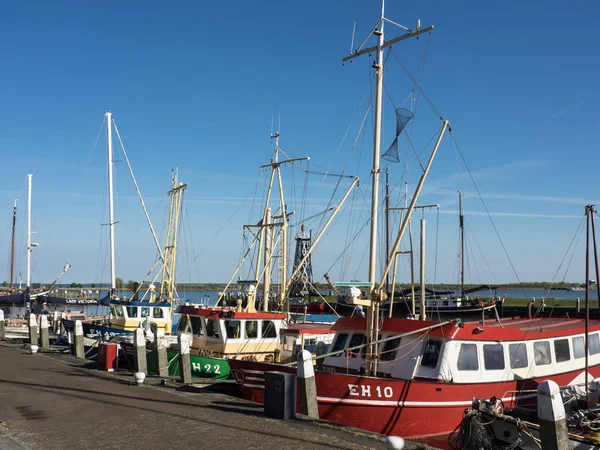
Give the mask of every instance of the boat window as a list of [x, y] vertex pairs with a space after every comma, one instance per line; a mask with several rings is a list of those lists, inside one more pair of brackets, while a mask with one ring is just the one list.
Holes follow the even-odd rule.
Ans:
[[285, 351], [288, 351], [293, 352], [295, 349], [297, 336], [293, 335], [286, 335], [284, 339], [284, 345], [283, 347]]
[[380, 357], [380, 361], [392, 361], [396, 358], [398, 347], [399, 347], [401, 338], [399, 337], [388, 341], [384, 343], [383, 349], [381, 350]]
[[483, 347], [484, 362], [484, 366], [486, 370], [502, 370], [505, 368], [504, 353], [504, 347], [500, 344], [484, 344]]
[[425, 343], [423, 353], [421, 360], [421, 366], [434, 368], [438, 366], [437, 365], [440, 353], [441, 345], [441, 341], [431, 340], [427, 340]]
[[203, 335], [202, 323], [202, 319], [201, 317], [189, 316], [189, 318], [191, 325], [192, 333], [199, 336]]
[[138, 307], [134, 306], [128, 306], [127, 308], [126, 306], [128, 318], [129, 317], [132, 318], [136, 318], [138, 317], [137, 312], [138, 314]]
[[114, 307], [115, 313], [117, 317], [123, 317], [123, 307], [120, 305], [118, 305]]
[[262, 337], [265, 338], [276, 338], [277, 336], [277, 331], [275, 325], [273, 321], [264, 321], [263, 324]]
[[258, 322], [256, 321], [252, 321], [248, 320], [245, 324], [245, 338], [250, 339], [259, 337], [258, 336]]
[[467, 371], [475, 371], [479, 369], [477, 352], [477, 348], [476, 344], [468, 344], [462, 343], [460, 349], [458, 358], [457, 365], [458, 370]]
[[226, 320], [225, 323], [227, 338], [236, 339], [240, 338], [241, 326], [241, 321], [239, 320]]
[[[348, 339], [348, 334], [345, 333], [337, 335], [335, 342], [331, 350], [332, 354], [334, 352], [338, 352], [342, 350], [346, 347], [347, 337]], [[345, 353], [342, 353], [335, 354], [331, 356], [337, 357], [341, 356]]]
[[141, 317], [150, 317], [150, 308], [148, 307], [142, 307], [141, 310]]
[[219, 327], [217, 321], [213, 319], [207, 319], [206, 322], [206, 328], [207, 336], [215, 338], [220, 338], [219, 329]]
[[588, 341], [589, 351], [590, 355], [592, 355], [600, 353], [600, 341], [598, 333], [593, 334], [589, 335], [589, 343]]
[[180, 331], [185, 332], [189, 331], [189, 323], [188, 316], [186, 315], [182, 315], [180, 319], [178, 324], [177, 331]]
[[510, 367], [514, 369], [528, 367], [527, 349], [525, 343], [517, 343], [513, 344], [509, 344], [509, 349]]
[[158, 307], [154, 307], [153, 310], [153, 318], [158, 319], [164, 318], [164, 312], [162, 308]]
[[534, 345], [534, 356], [535, 364], [539, 366], [540, 365], [546, 365], [551, 363], [550, 345], [549, 341], [544, 341], [540, 342], [534, 342], [533, 347]]
[[[364, 334], [360, 333], [361, 334], [353, 334], [350, 340], [348, 347], [350, 347], [350, 348], [362, 345], [366, 343], [366, 337]], [[351, 357], [355, 358], [356, 357], [363, 352], [365, 348], [364, 347], [352, 350], [351, 351]]]
[[572, 339], [573, 349], [573, 355], [575, 359], [583, 358], [585, 355], [585, 350], [584, 337], [580, 336], [579, 337], [575, 337]]
[[562, 339], [554, 341], [554, 347], [556, 359], [557, 362], [562, 362], [571, 360], [570, 359], [569, 344], [568, 339]]

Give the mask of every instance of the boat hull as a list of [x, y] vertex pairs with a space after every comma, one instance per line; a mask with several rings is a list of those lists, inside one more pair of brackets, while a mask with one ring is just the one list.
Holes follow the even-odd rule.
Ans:
[[[461, 384], [425, 379], [402, 380], [320, 372], [315, 373], [320, 418], [336, 423], [387, 435], [396, 435], [411, 439], [420, 439], [448, 435], [461, 421], [465, 408], [470, 407], [474, 396], [488, 398], [493, 395], [500, 397], [506, 405], [536, 408], [536, 386], [545, 379], [551, 379], [561, 386], [578, 383], [585, 372], [573, 371], [544, 378], [518, 381], [512, 380], [504, 382]], [[264, 373], [270, 371], [295, 373], [295, 368], [240, 360], [229, 360], [231, 371], [243, 398], [258, 403], [264, 403]], [[600, 366], [590, 367], [590, 379], [600, 376]]]

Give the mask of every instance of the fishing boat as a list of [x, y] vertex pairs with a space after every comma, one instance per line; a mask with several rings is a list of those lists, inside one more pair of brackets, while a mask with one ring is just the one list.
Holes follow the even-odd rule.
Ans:
[[[322, 369], [315, 372], [316, 391], [320, 419], [388, 435], [396, 435], [411, 439], [421, 439], [448, 435], [461, 420], [464, 408], [470, 406], [473, 396], [486, 397], [500, 389], [503, 403], [519, 406], [533, 405], [536, 397], [527, 392], [548, 378], [561, 386], [583, 383], [600, 375], [600, 323], [565, 317], [555, 318], [507, 318], [493, 322], [465, 322], [458, 320], [436, 322], [427, 320], [424, 285], [424, 243], [425, 221], [421, 219], [421, 299], [420, 320], [384, 317], [380, 313], [380, 305], [387, 301], [384, 288], [387, 277], [444, 134], [449, 129], [449, 121], [438, 115], [441, 125], [433, 147], [379, 277], [377, 277], [378, 193], [383, 80], [384, 50], [407, 39], [431, 32], [433, 27], [421, 27], [419, 22], [414, 30], [402, 26], [403, 34], [386, 42], [384, 38], [384, 25], [397, 25], [384, 16], [384, 2], [382, 2], [381, 17], [371, 32], [377, 39], [377, 46], [366, 47], [366, 39], [358, 50], [342, 60], [348, 61], [365, 54], [375, 54], [376, 99], [372, 185], [370, 248], [367, 281], [353, 283], [356, 295], [350, 296], [349, 303], [364, 308], [367, 317], [340, 318], [332, 328], [337, 332], [329, 353], [323, 355]], [[243, 398], [260, 403], [264, 401], [264, 380], [266, 372], [275, 371], [295, 372], [294, 364], [286, 366], [236, 359], [230, 361], [230, 366]]]
[[[135, 330], [141, 327], [148, 330], [151, 324], [155, 325], [160, 335], [172, 334], [172, 321], [173, 303], [176, 297], [175, 272], [179, 219], [184, 191], [188, 185], [178, 181], [177, 172], [172, 172], [172, 186], [168, 193], [170, 202], [166, 242], [164, 252], [160, 247], [146, 209], [122, 143], [121, 148], [126, 160], [159, 254], [159, 258], [152, 268], [151, 273], [158, 264], [162, 263], [161, 269], [156, 273], [155, 278], [147, 283], [136, 284], [132, 295], [129, 299], [118, 296], [115, 263], [115, 248], [113, 182], [113, 126], [120, 143], [122, 142], [111, 112], [107, 111], [105, 115], [107, 135], [109, 239], [110, 289], [107, 295], [99, 300], [99, 304], [110, 308], [109, 314], [102, 319], [82, 322], [84, 333], [88, 338], [109, 340], [117, 336], [131, 336]], [[68, 330], [74, 327], [73, 321], [65, 321], [65, 326]], [[156, 286], [158, 276], [161, 277], [159, 291]]]

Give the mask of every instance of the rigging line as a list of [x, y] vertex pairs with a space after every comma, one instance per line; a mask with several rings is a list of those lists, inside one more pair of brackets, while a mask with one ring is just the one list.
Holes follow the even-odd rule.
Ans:
[[163, 253], [148, 213], [140, 190], [135, 177], [123, 143], [115, 120], [113, 118], [113, 122], [118, 139], [124, 156], [132, 178], [132, 180], [136, 190], [142, 207], [147, 221], [155, 243], [162, 261], [165, 262], [163, 255]]
[[100, 129], [97, 136], [93, 147], [87, 162], [84, 168], [83, 172], [81, 176], [78, 184], [75, 190], [76, 192], [79, 191], [80, 187], [87, 172], [87, 170], [91, 161], [100, 136], [103, 130], [105, 122], [106, 122], [106, 116], [104, 116]]
[[493, 282], [496, 284], [496, 278], [493, 271], [484, 254], [480, 246], [474, 230], [470, 227], [469, 223], [467, 221], [468, 234], [473, 241], [477, 247], [482, 258], [491, 276]]
[[[569, 263], [566, 269], [565, 268], [565, 273], [563, 278], [563, 282], [564, 282], [568, 273], [573, 259], [575, 254], [575, 252], [573, 249]], [[580, 232], [579, 236], [576, 243], [575, 244], [574, 248], [576, 248], [578, 246], [582, 233]], [[580, 226], [583, 227], [584, 221], [584, 219], [582, 219]]]
[[443, 120], [443, 117], [439, 111], [432, 102], [422, 88], [422, 87], [409, 71], [401, 60], [396, 54], [390, 46], [390, 54], [391, 52], [405, 72], [413, 82], [417, 89], [425, 99], [434, 112], [440, 120]]
[[472, 173], [469, 168], [467, 164], [463, 154], [458, 145], [451, 129], [449, 129], [449, 133], [451, 137], [453, 143], [460, 156], [466, 170], [475, 188], [489, 220], [499, 240], [503, 250], [508, 260], [512, 270], [519, 283], [521, 282], [515, 267], [509, 255], [505, 245], [501, 238], [498, 230], [490, 214], [486, 204], [476, 183]]

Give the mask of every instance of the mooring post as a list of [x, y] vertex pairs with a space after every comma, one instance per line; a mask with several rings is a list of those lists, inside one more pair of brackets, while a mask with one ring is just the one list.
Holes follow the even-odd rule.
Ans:
[[58, 312], [56, 309], [53, 313], [53, 321], [52, 323], [53, 333], [56, 334], [58, 330], [59, 320]]
[[545, 450], [567, 450], [570, 448], [567, 424], [565, 411], [559, 387], [554, 381], [549, 380], [545, 380], [538, 386], [537, 393], [537, 406], [540, 429], [541, 448]]
[[41, 315], [40, 318], [40, 344], [42, 349], [48, 349], [50, 348], [49, 339], [49, 326], [48, 319], [46, 315]]
[[37, 345], [38, 343], [38, 328], [35, 314], [31, 313], [29, 317], [29, 336], [30, 344], [33, 345]]
[[0, 311], [0, 341], [5, 340], [5, 329], [4, 316], [4, 312], [1, 308]]
[[168, 344], [165, 338], [160, 338], [156, 351], [156, 359], [158, 367], [158, 376], [165, 377], [169, 375], [169, 364], [167, 350], [167, 346]]
[[67, 317], [66, 312], [63, 311], [61, 314], [59, 327], [58, 330], [60, 334], [67, 333], [66, 329], [63, 322]]
[[75, 325], [74, 343], [75, 347], [75, 356], [81, 359], [85, 359], [84, 337], [83, 328], [81, 320], [76, 320]]
[[311, 353], [306, 350], [301, 350], [297, 356], [297, 375], [300, 400], [300, 413], [315, 418], [319, 418], [315, 376]]
[[144, 330], [141, 328], [136, 328], [134, 335], [135, 359], [135, 372], [142, 372], [146, 374], [148, 373], [147, 366], [146, 342]]
[[178, 336], [179, 350], [180, 372], [180, 381], [184, 384], [190, 384], [192, 381], [190, 354], [191, 335], [183, 333]]

